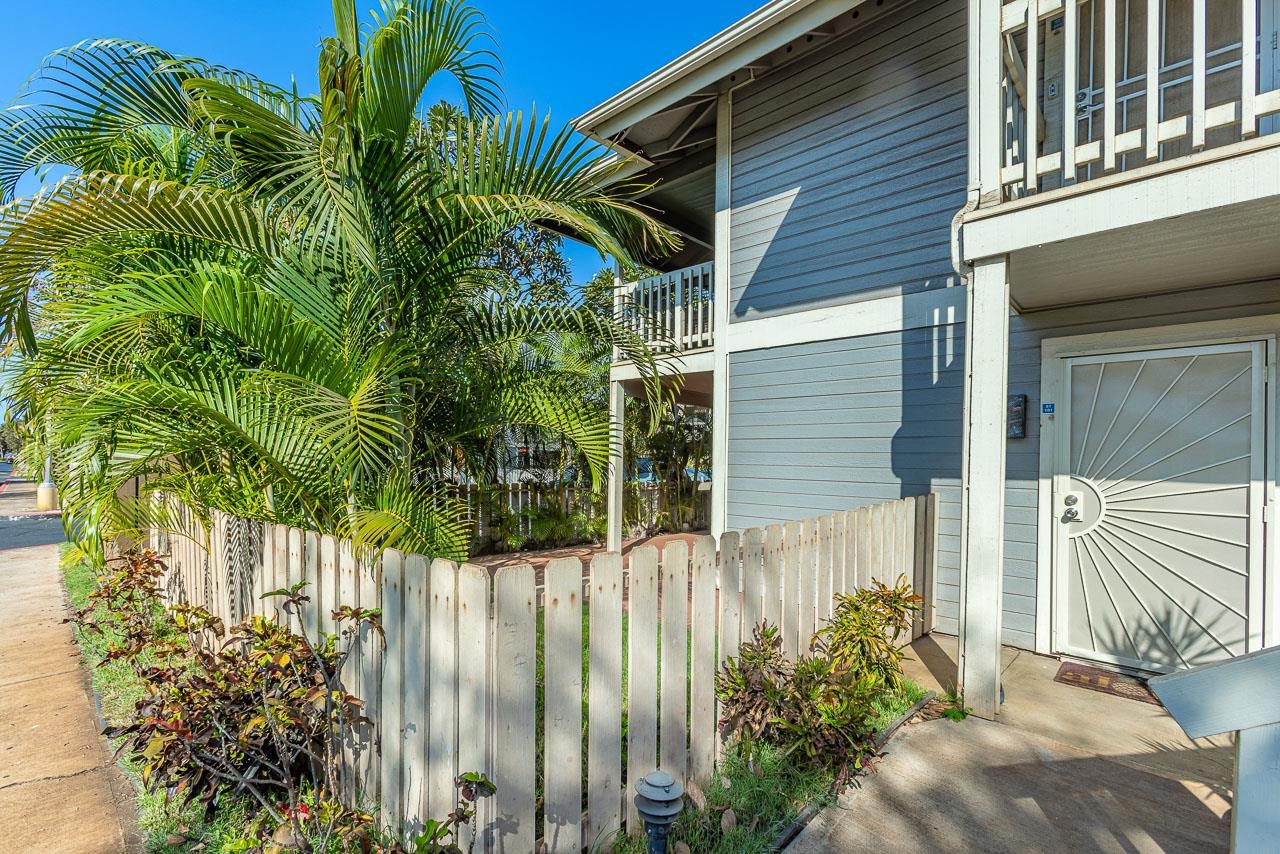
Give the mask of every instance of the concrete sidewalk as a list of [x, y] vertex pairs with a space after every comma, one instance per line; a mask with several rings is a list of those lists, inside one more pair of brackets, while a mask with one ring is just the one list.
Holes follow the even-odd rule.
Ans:
[[1159, 852], [1189, 854], [1227, 851], [1231, 826], [1222, 801], [1180, 783], [998, 723], [972, 718], [958, 723], [942, 718], [909, 726], [889, 743], [878, 771], [817, 816], [786, 850], [787, 854], [826, 854], [830, 852], [1017, 852]]
[[55, 544], [37, 547], [0, 550], [0, 686], [0, 851], [81, 854], [114, 854], [139, 850], [134, 788], [116, 764], [99, 732], [89, 680], [68, 625], [62, 623], [66, 609]]
[[[1215, 852], [1229, 849], [1234, 750], [1230, 738], [1190, 741], [1161, 707], [1054, 682], [1059, 660], [1007, 647], [1003, 652], [1004, 703], [995, 723], [971, 717], [961, 723], [943, 719], [912, 723], [890, 742], [876, 771], [814, 819], [786, 850], [788, 854], [828, 852], [1009, 852]], [[905, 668], [910, 679], [941, 693], [955, 687], [955, 639], [937, 634], [915, 642]]]

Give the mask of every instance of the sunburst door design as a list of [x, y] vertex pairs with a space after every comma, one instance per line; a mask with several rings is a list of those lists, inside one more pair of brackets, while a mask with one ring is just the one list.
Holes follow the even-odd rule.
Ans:
[[1155, 670], [1179, 669], [1244, 653], [1248, 650], [1251, 626], [1260, 625], [1259, 614], [1250, 614], [1250, 576], [1261, 571], [1261, 488], [1264, 474], [1262, 370], [1264, 349], [1262, 344], [1242, 344], [1067, 359], [1069, 442], [1061, 443], [1053, 511], [1056, 516], [1058, 639], [1062, 652]]

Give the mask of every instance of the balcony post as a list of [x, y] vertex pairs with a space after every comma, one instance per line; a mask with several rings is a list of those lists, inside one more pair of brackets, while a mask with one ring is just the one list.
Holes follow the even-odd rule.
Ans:
[[713, 323], [712, 462], [710, 523], [712, 536], [719, 538], [727, 527], [728, 433], [728, 378], [729, 368], [728, 333], [731, 283], [730, 244], [730, 177], [732, 91], [719, 94], [716, 113], [715, 197], [712, 317]]
[[[624, 442], [625, 393], [621, 382], [611, 379], [609, 385], [610, 450], [606, 500], [607, 504], [606, 550], [610, 552], [621, 552], [623, 536], [625, 471]], [[615, 316], [621, 318], [625, 300], [625, 283], [621, 264], [615, 261], [614, 288], [614, 302]], [[614, 347], [613, 362], [617, 362], [620, 357], [619, 349]]]

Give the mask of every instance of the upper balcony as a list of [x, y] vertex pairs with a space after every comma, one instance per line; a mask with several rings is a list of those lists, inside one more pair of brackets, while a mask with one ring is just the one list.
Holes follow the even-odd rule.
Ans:
[[[997, 100], [1005, 131], [998, 141], [1001, 192], [964, 220], [967, 258], [1009, 255], [1013, 297], [1028, 309], [1280, 274], [1273, 224], [1280, 215], [1280, 48], [1275, 42], [1280, 5], [1271, 0], [1016, 0], [1003, 4], [999, 25], [1004, 68], [999, 90], [981, 93]], [[987, 102], [986, 117], [997, 111]]]
[[713, 274], [713, 261], [700, 264], [642, 279], [625, 285], [623, 297], [633, 310], [629, 314], [635, 329], [655, 353], [662, 355], [687, 356], [714, 347]]
[[[677, 402], [706, 407], [711, 405], [714, 337], [715, 333], [713, 262], [706, 262], [624, 284], [618, 298], [628, 309], [627, 314], [633, 327], [657, 356], [659, 370], [665, 382], [671, 383]], [[634, 395], [644, 394], [642, 375], [636, 365], [628, 361], [614, 363], [610, 374]]]

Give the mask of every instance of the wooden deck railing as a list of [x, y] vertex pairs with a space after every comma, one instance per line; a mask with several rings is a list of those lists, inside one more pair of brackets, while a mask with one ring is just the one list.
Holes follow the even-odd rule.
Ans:
[[705, 263], [640, 280], [626, 285], [626, 297], [633, 308], [635, 328], [655, 351], [666, 353], [691, 351], [712, 347], [714, 342], [713, 281], [713, 262]]
[[1192, 0], [1184, 4], [1162, 3], [1158, 0], [1016, 0], [1003, 4], [1001, 23], [1005, 75], [1000, 92], [985, 93], [1003, 102], [1006, 125], [1001, 177], [1007, 199], [1042, 191], [1280, 130], [1280, 71], [1264, 61], [1259, 72], [1259, 0]]
[[[334, 631], [332, 611], [339, 603], [381, 609], [386, 642], [364, 633], [343, 674], [347, 687], [364, 701], [372, 726], [363, 729], [350, 761], [364, 796], [379, 806], [382, 823], [413, 833], [427, 817], [442, 817], [453, 807], [455, 774], [483, 770], [498, 784], [497, 797], [479, 805], [477, 852], [531, 852], [541, 837], [546, 851], [579, 854], [624, 826], [639, 831], [626, 784], [660, 766], [681, 781], [707, 782], [717, 760], [715, 672], [762, 619], [781, 627], [787, 655], [798, 655], [831, 612], [833, 595], [906, 575], [927, 600], [910, 636], [929, 631], [937, 523], [937, 495], [894, 501], [816, 518], [700, 539], [633, 549], [626, 565], [619, 554], [600, 554], [586, 567], [576, 558], [553, 559], [541, 573], [528, 565], [488, 569], [393, 551], [361, 558], [346, 541], [290, 527], [252, 522], [214, 513], [207, 531], [185, 507], [173, 506], [170, 529], [153, 533], [152, 544], [168, 562], [163, 585], [170, 600], [203, 605], [230, 625], [250, 614], [285, 619], [263, 593], [306, 581], [310, 602], [293, 624], [313, 634]], [[536, 722], [542, 690], [542, 745]], [[538, 682], [541, 634], [544, 678]]]

